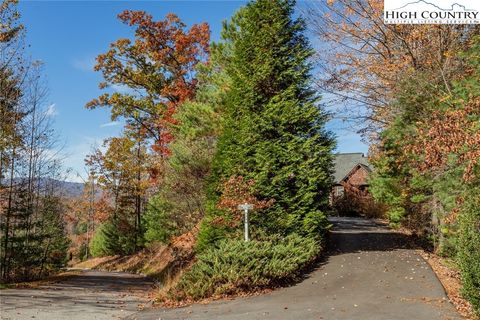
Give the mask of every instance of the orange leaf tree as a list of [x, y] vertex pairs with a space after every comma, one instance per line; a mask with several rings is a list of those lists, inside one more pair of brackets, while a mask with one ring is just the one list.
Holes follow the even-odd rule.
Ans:
[[[317, 84], [323, 90], [332, 94], [332, 101], [341, 115], [359, 125], [367, 138], [377, 137], [377, 133], [390, 125], [401, 111], [398, 106], [391, 103], [402, 89], [399, 85], [403, 80], [414, 75], [428, 73], [432, 84], [438, 83], [448, 87], [448, 82], [462, 73], [462, 67], [456, 53], [468, 47], [468, 39], [479, 31], [479, 27], [474, 25], [396, 25], [383, 23], [383, 0], [333, 0], [326, 2], [311, 2], [306, 13], [309, 19], [311, 29], [321, 42], [318, 46], [316, 59], [318, 68]], [[446, 91], [449, 89], [440, 87], [437, 89]]]
[[113, 88], [114, 93], [105, 93], [87, 103], [86, 108], [111, 107], [112, 120], [123, 117], [147, 137], [154, 140], [153, 149], [160, 154], [165, 155], [169, 153], [168, 144], [173, 138], [168, 126], [175, 122], [173, 115], [176, 109], [185, 101], [194, 97], [197, 81], [195, 74], [195, 69], [198, 64], [206, 61], [209, 50], [209, 28], [206, 23], [196, 24], [187, 30], [185, 25], [175, 14], [168, 14], [164, 20], [154, 21], [152, 16], [142, 11], [131, 11], [127, 10], [118, 15], [119, 19], [125, 24], [135, 27], [135, 39], [122, 38], [112, 43], [109, 50], [97, 57], [96, 71], [101, 71], [105, 80], [98, 86], [102, 89]]
[[264, 200], [259, 200], [253, 193], [255, 182], [252, 178], [248, 180], [241, 176], [232, 176], [221, 184], [220, 192], [221, 194], [217, 207], [220, 209], [224, 209], [230, 213], [229, 222], [222, 217], [217, 217], [214, 223], [226, 223], [232, 227], [238, 224], [242, 218], [242, 212], [238, 209], [238, 205], [247, 203], [253, 205], [253, 210], [258, 211], [269, 207], [274, 203], [274, 199]]
[[146, 152], [146, 147], [140, 139], [136, 141], [128, 136], [107, 139], [104, 143], [104, 147], [108, 149], [104, 152], [98, 149], [91, 155], [87, 158], [86, 162], [92, 172], [96, 175], [98, 185], [109, 198], [112, 204], [107, 210], [107, 217], [103, 217], [103, 221], [107, 220], [119, 228], [125, 233], [124, 240], [129, 245], [128, 250], [124, 248], [123, 252], [131, 252], [137, 250], [142, 243], [141, 239], [143, 234], [142, 221], [142, 215], [147, 198], [150, 185], [149, 174], [149, 158]]

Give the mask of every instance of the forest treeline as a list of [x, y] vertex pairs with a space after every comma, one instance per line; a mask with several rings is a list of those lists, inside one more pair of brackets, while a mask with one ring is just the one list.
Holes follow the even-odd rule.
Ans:
[[[173, 237], [197, 229], [198, 235], [195, 250], [198, 261], [183, 277], [181, 283], [170, 292], [171, 297], [198, 298], [268, 286], [290, 279], [317, 257], [323, 245], [323, 236], [327, 228], [328, 197], [331, 183], [333, 138], [324, 128], [328, 116], [318, 104], [319, 96], [312, 88], [310, 59], [314, 52], [305, 36], [305, 20], [294, 17], [295, 2], [291, 1], [260, 1], [250, 3], [241, 9], [224, 25], [220, 42], [210, 43], [208, 24], [198, 24], [187, 27], [174, 13], [156, 22], [147, 12], [125, 11], [118, 16], [120, 21], [134, 28], [134, 38], [119, 39], [111, 44], [108, 51], [98, 56], [95, 69], [103, 74], [104, 81], [99, 86], [106, 92], [87, 103], [86, 108], [110, 108], [113, 121], [122, 120], [125, 124], [122, 136], [109, 139], [86, 159], [93, 185], [100, 186], [106, 199], [95, 221], [95, 233], [89, 244], [90, 254], [97, 256], [130, 254], [159, 242], [168, 243]], [[242, 214], [236, 206], [247, 202], [254, 205], [251, 221], [251, 242], [243, 242]], [[85, 250], [79, 246], [78, 254], [83, 258]], [[120, 92], [110, 89], [119, 86], [125, 89]], [[228, 251], [230, 259], [221, 259]]]
[[[238, 11], [224, 26], [221, 40], [209, 46], [207, 25], [196, 25], [187, 31], [174, 15], [159, 23], [143, 12], [125, 12], [118, 17], [135, 28], [135, 40], [119, 39], [106, 54], [99, 55], [96, 68], [105, 78], [102, 88], [120, 84], [132, 90], [127, 93], [107, 93], [91, 101], [86, 107], [111, 107], [113, 120], [123, 116], [126, 121], [125, 139], [130, 139], [130, 162], [141, 154], [139, 136], [145, 143], [150, 165], [138, 170], [136, 175], [124, 173], [124, 181], [136, 177], [136, 182], [125, 183], [125, 189], [139, 183], [145, 177], [142, 210], [131, 201], [129, 215], [107, 214], [91, 248], [98, 254], [112, 254], [120, 251], [101, 245], [109, 238], [122, 239], [115, 231], [119, 225], [137, 232], [130, 232], [130, 250], [158, 241], [167, 242], [171, 237], [198, 227], [197, 254], [199, 261], [184, 278], [194, 277], [180, 286], [194, 298], [237, 287], [211, 271], [223, 269], [208, 262], [220, 251], [227, 252], [229, 243], [240, 251], [249, 249], [239, 246], [241, 214], [235, 207], [242, 202], [254, 202], [259, 209], [253, 216], [252, 227], [255, 241], [270, 241], [271, 237], [292, 235], [319, 241], [326, 228], [327, 195], [330, 185], [332, 138], [323, 128], [328, 115], [318, 106], [314, 92], [327, 92], [337, 114], [349, 120], [371, 145], [370, 158], [375, 170], [370, 180], [372, 194], [393, 225], [409, 227], [432, 244], [437, 252], [456, 259], [462, 272], [466, 295], [476, 306], [478, 297], [478, 196], [478, 113], [476, 109], [478, 74], [478, 26], [388, 25], [383, 23], [383, 2], [358, 0], [303, 4], [306, 20], [292, 18], [294, 3], [290, 1], [254, 1]], [[95, 163], [99, 182], [106, 176], [99, 168], [109, 168], [111, 158], [121, 158], [117, 140], [107, 141], [106, 150], [89, 157], [89, 163]], [[307, 26], [318, 45], [313, 51], [305, 36]], [[118, 193], [123, 174], [108, 172], [120, 180], [109, 189]], [[200, 281], [201, 274], [211, 274], [210, 282]], [[232, 269], [237, 261], [223, 261]], [[203, 287], [196, 291], [194, 282]]]
[[[388, 25], [383, 22], [383, 0], [337, 0], [296, 4], [290, 0], [255, 0], [240, 8], [223, 26], [220, 40], [211, 43], [209, 25], [202, 23], [187, 26], [173, 13], [158, 21], [144, 11], [124, 11], [117, 17], [134, 32], [110, 44], [107, 51], [98, 56], [95, 68], [105, 79], [98, 85], [104, 92], [85, 104], [88, 109], [109, 108], [112, 120], [124, 123], [122, 136], [109, 138], [85, 159], [89, 174], [84, 197], [70, 202], [64, 216], [72, 242], [71, 253], [79, 261], [93, 256], [128, 255], [160, 243], [167, 244], [175, 237], [190, 232], [196, 235], [195, 262], [166, 294], [170, 298], [195, 299], [276, 285], [290, 280], [319, 256], [324, 244], [323, 237], [328, 228], [328, 198], [332, 181], [332, 151], [335, 146], [334, 137], [324, 127], [331, 116], [348, 120], [370, 144], [369, 157], [374, 169], [368, 190], [393, 226], [405, 226], [432, 245], [435, 252], [453, 259], [461, 271], [464, 295], [480, 313], [480, 86], [480, 29], [478, 25]], [[35, 154], [34, 138], [20, 129], [39, 120], [26, 98], [33, 85], [18, 83], [24, 69], [13, 66], [3, 68], [2, 82], [15, 88], [10, 94], [16, 98], [2, 98], [2, 111], [16, 120], [2, 123], [2, 156], [1, 199], [12, 199], [8, 215], [2, 214], [2, 248], [31, 245], [30, 233], [40, 232], [35, 223], [49, 225], [58, 232], [59, 253], [63, 253], [62, 230], [55, 221], [58, 211], [44, 208], [57, 197], [33, 186], [38, 169], [53, 175], [55, 166], [40, 166], [29, 154]], [[2, 30], [2, 43], [6, 48], [22, 37], [14, 14], [4, 5], [1, 18], [10, 17], [10, 29]], [[245, 202], [252, 203], [251, 228], [252, 241], [242, 241], [242, 214], [236, 207]], [[5, 261], [13, 261], [13, 254], [1, 254]], [[320, 93], [328, 94], [325, 102], [320, 101]]]
[[60, 155], [56, 153], [57, 140], [52, 128], [52, 110], [47, 107], [47, 89], [42, 72], [42, 63], [28, 59], [25, 51], [24, 28], [18, 21], [19, 15], [16, 8], [17, 1], [7, 0], [0, 3], [0, 175], [0, 282], [26, 280], [44, 276], [57, 270], [66, 263], [69, 244], [64, 224], [65, 205], [56, 179], [62, 179]]
[[460, 269], [465, 297], [469, 299], [477, 313], [480, 313], [480, 83], [480, 27], [476, 25], [386, 25], [383, 21], [383, 0], [333, 0], [323, 4], [311, 5], [307, 13], [312, 32], [324, 41], [318, 53], [320, 71], [315, 83], [325, 92], [335, 95], [334, 103], [341, 107], [339, 114], [353, 122], [370, 144], [369, 158], [374, 170], [369, 182], [369, 190], [377, 202], [385, 206], [385, 214], [393, 226], [405, 226], [430, 243], [436, 253], [453, 259]]

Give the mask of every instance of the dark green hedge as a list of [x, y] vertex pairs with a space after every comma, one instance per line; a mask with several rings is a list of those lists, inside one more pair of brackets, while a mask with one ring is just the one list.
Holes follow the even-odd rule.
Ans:
[[480, 190], [478, 187], [475, 191], [471, 191], [467, 198], [460, 216], [460, 230], [458, 254], [458, 260], [461, 272], [463, 287], [463, 294], [471, 303], [477, 315], [480, 316]]
[[283, 239], [263, 241], [254, 241], [246, 242], [238, 240], [224, 240], [220, 242], [218, 247], [204, 250], [197, 256], [198, 260], [194, 266], [182, 276], [178, 284], [170, 293], [172, 298], [179, 299], [189, 298], [196, 300], [208, 297], [213, 295], [228, 294], [276, 285], [280, 282], [294, 279], [299, 272], [318, 257], [320, 250], [318, 242], [313, 239], [292, 234]]

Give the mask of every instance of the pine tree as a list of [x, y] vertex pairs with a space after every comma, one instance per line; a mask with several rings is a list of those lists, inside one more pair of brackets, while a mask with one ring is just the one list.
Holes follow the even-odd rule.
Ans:
[[258, 0], [248, 4], [238, 12], [229, 23], [225, 23], [222, 36], [227, 59], [226, 72], [231, 80], [231, 89], [228, 94], [223, 135], [219, 139], [217, 152], [214, 162], [214, 172], [211, 178], [209, 216], [205, 221], [200, 236], [200, 247], [223, 235], [213, 220], [223, 213], [218, 210], [216, 204], [221, 193], [218, 189], [222, 181], [232, 176], [241, 176], [255, 181], [254, 192], [259, 199], [275, 199], [274, 205], [253, 217], [253, 224], [268, 234], [275, 233], [286, 234], [295, 232], [306, 235], [320, 236], [326, 225], [325, 209], [331, 182], [331, 153], [334, 143], [331, 136], [324, 128], [326, 116], [317, 104], [319, 98], [310, 87], [311, 66], [308, 60], [313, 52], [304, 34], [305, 26], [303, 19], [293, 19], [295, 0]]

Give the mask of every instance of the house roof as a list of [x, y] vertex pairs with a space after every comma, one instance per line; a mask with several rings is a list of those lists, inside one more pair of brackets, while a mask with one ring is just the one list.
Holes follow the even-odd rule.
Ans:
[[334, 162], [335, 168], [334, 177], [335, 183], [339, 183], [341, 181], [358, 165], [362, 165], [371, 170], [371, 167], [368, 161], [367, 157], [364, 156], [363, 153], [339, 153], [334, 156]]

